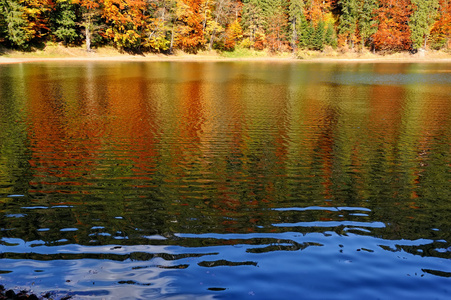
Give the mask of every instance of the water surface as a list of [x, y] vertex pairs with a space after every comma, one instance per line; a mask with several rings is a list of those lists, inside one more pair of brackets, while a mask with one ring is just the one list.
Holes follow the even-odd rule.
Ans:
[[71, 295], [76, 299], [190, 299], [362, 299], [366, 298], [449, 299], [451, 292], [451, 64], [304, 64], [249, 62], [162, 63], [63, 62], [57, 63], [36, 63], [0, 66], [0, 284], [14, 288], [27, 288], [38, 294], [50, 291], [55, 298]]

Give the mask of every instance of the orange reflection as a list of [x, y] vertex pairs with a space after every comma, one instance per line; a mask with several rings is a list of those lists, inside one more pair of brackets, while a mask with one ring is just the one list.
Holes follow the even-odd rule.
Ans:
[[[74, 82], [52, 81], [46, 69], [43, 66], [38, 75], [32, 76], [27, 82], [27, 92], [29, 96], [29, 138], [32, 149], [32, 156], [29, 162], [34, 169], [35, 182], [29, 182], [33, 186], [41, 186], [40, 192], [76, 192], [61, 189], [60, 185], [38, 179], [47, 177], [60, 178], [73, 182], [67, 179], [82, 177], [90, 173], [95, 162], [100, 143], [97, 138], [98, 126], [92, 120], [91, 115], [83, 116], [73, 115], [79, 112], [79, 107], [85, 106], [86, 99], [80, 98], [72, 99], [66, 92], [72, 90], [77, 90], [73, 87]], [[73, 122], [74, 118], [82, 118], [81, 122]], [[50, 185], [45, 187], [42, 185]]]

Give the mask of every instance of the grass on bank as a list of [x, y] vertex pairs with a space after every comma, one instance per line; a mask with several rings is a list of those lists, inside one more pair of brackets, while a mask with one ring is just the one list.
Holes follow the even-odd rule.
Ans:
[[283, 56], [290, 57], [291, 53], [271, 53], [267, 50], [258, 50], [241, 47], [237, 47], [234, 51], [227, 51], [221, 52], [218, 54], [222, 57], [227, 58], [239, 59], [240, 58], [254, 58], [277, 57]]

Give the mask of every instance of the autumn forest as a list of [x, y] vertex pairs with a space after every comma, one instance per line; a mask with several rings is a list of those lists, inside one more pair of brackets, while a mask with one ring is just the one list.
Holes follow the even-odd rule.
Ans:
[[295, 51], [299, 49], [322, 50], [328, 47], [353, 50], [388, 51], [417, 51], [422, 48], [429, 49], [449, 49], [451, 42], [451, 1], [446, 0], [279, 0], [80, 0], [0, 0], [0, 42], [3, 47], [21, 50], [29, 50], [49, 42], [61, 43], [67, 46], [84, 45], [87, 51], [106, 45], [111, 45], [122, 51], [137, 53], [145, 52], [170, 53], [178, 49], [192, 54], [202, 50], [232, 51], [237, 47], [276, 52]]

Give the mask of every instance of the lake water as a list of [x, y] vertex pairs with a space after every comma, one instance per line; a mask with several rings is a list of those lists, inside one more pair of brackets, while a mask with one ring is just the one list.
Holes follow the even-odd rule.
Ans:
[[40, 295], [49, 292], [56, 299], [70, 295], [75, 299], [428, 299], [451, 299], [451, 64], [348, 64], [236, 62], [157, 62], [153, 63], [81, 62], [55, 63], [0, 65], [0, 281], [6, 288], [27, 289]]

